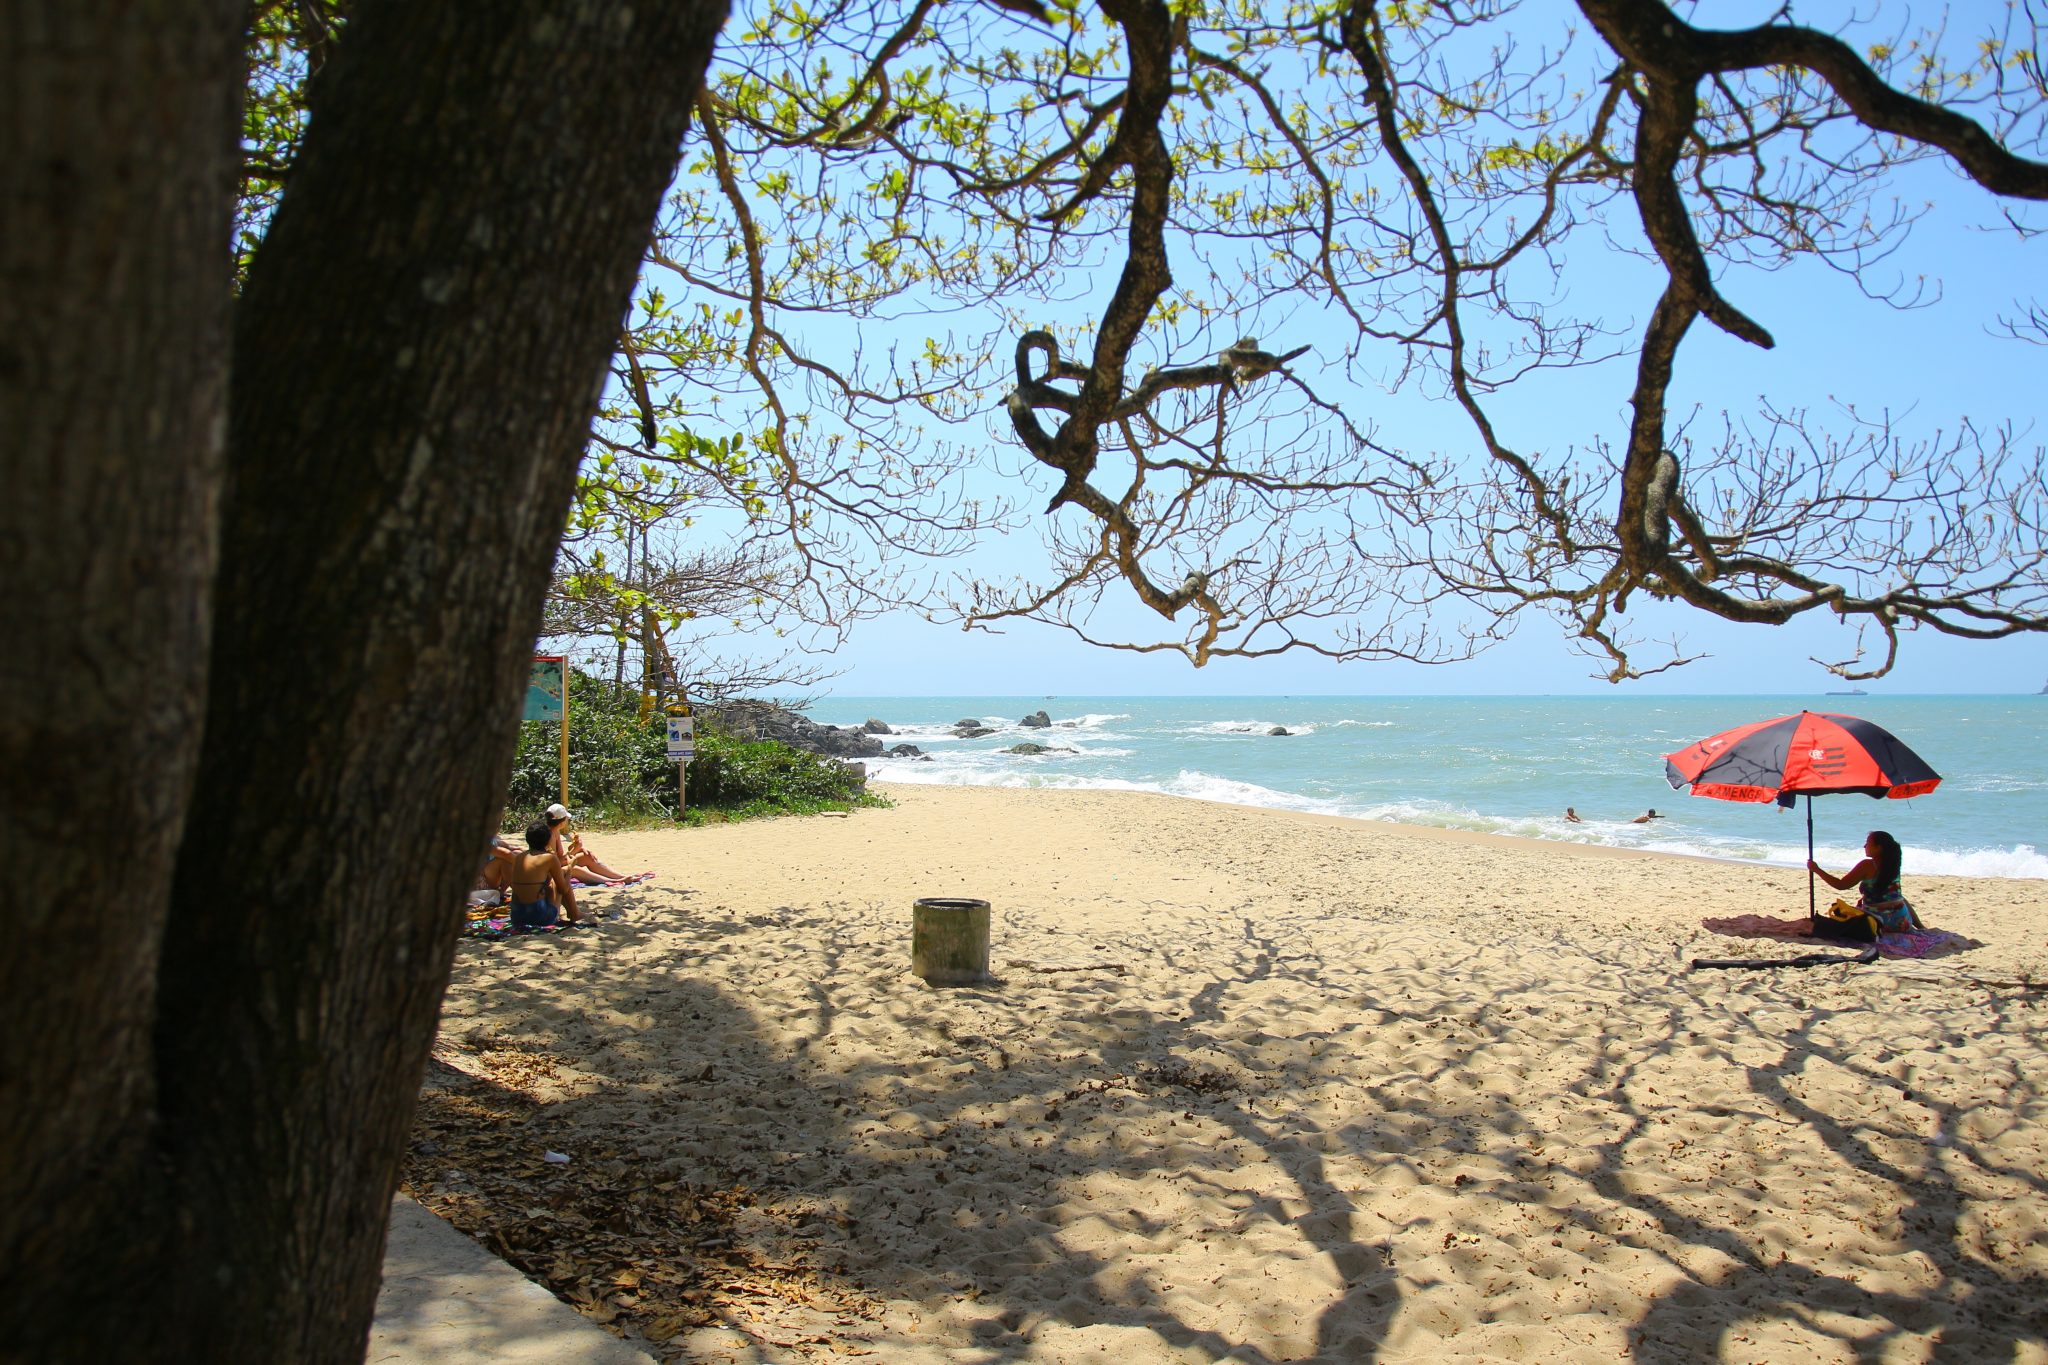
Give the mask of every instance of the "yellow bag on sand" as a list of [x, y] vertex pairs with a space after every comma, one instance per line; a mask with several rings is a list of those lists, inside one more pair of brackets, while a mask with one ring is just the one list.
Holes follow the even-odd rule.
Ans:
[[1853, 919], [1865, 913], [1859, 906], [1845, 901], [1838, 898], [1832, 902], [1827, 911], [1830, 917], [1839, 920], [1848, 920]]

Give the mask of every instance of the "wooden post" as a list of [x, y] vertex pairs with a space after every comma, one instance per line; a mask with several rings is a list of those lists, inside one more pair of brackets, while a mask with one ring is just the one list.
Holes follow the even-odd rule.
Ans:
[[913, 907], [912, 971], [931, 985], [957, 985], [985, 983], [989, 979], [990, 903], [979, 899], [935, 897], [917, 899]]
[[566, 807], [569, 803], [569, 718], [568, 695], [568, 671], [565, 663], [564, 672], [564, 690], [560, 731], [560, 749], [559, 768], [560, 802]]
[[678, 799], [677, 818], [679, 823], [683, 818], [687, 802], [687, 767], [694, 750], [694, 726], [691, 708], [686, 699], [686, 694], [679, 689], [676, 700], [667, 706], [670, 756], [678, 762]]

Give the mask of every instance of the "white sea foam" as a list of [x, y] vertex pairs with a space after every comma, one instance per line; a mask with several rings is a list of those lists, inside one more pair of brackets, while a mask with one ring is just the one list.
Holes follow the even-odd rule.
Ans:
[[870, 760], [869, 773], [875, 780], [922, 785], [959, 785], [1007, 788], [1037, 788], [1067, 790], [1113, 790], [1158, 792], [1162, 789], [1156, 784], [1054, 771], [1028, 772], [1013, 768], [985, 768], [938, 763], [925, 764], [912, 760], [891, 760], [884, 764]]
[[1037, 756], [991, 754], [974, 756], [952, 755], [929, 762], [897, 759], [868, 760], [868, 771], [875, 780], [933, 785], [981, 785], [1001, 787], [1038, 787], [1077, 790], [1141, 791], [1207, 801], [1328, 814], [1345, 814], [1339, 803], [1285, 792], [1184, 768], [1172, 781], [1139, 781], [1094, 774], [1022, 769], [1013, 765]]
[[[993, 715], [974, 717], [959, 713], [899, 721], [890, 719], [891, 734], [878, 736], [885, 744], [912, 743], [923, 747], [942, 744], [1008, 744], [1026, 740], [1049, 743], [1078, 743], [1085, 740], [1121, 740], [1129, 738], [1108, 728], [1113, 722], [1130, 719], [1127, 713], [1096, 713], [1070, 718], [1055, 718], [1050, 728], [1025, 726], [1016, 719]], [[975, 726], [992, 732], [975, 739], [963, 739], [957, 731], [961, 720], [971, 720]], [[838, 721], [845, 729], [859, 726], [861, 720]]]
[[[923, 745], [932, 743], [979, 742], [962, 740], [951, 722], [926, 722], [892, 726], [893, 734], [886, 736], [876, 736], [886, 743], [907, 742]], [[987, 740], [1016, 731], [1020, 728], [1004, 722], [981, 721], [979, 727], [989, 729], [993, 734], [981, 738]]]
[[2048, 789], [2048, 784], [2038, 779], [2017, 775], [2002, 774], [1998, 775], [1976, 775], [1948, 779], [1944, 784], [1945, 789], [1962, 792], [1996, 794], [2029, 793]]
[[1906, 875], [1910, 878], [1913, 874], [2048, 879], [2048, 857], [2030, 845], [2022, 844], [2007, 850], [1986, 850], [1908, 849]]
[[1059, 728], [1097, 729], [1114, 722], [1132, 719], [1129, 713], [1091, 713], [1069, 718], [1054, 718], [1054, 727]]
[[1209, 801], [1324, 814], [1344, 814], [1342, 803], [1273, 789], [1196, 770], [1182, 769], [1173, 781], [1161, 785], [1159, 789], [1168, 794]]
[[[1368, 804], [1293, 793], [1186, 768], [1169, 781], [1145, 781], [1054, 769], [1038, 763], [1029, 771], [1017, 765], [1042, 757], [986, 753], [953, 753], [927, 763], [912, 759], [869, 759], [868, 770], [875, 780], [911, 784], [1140, 791], [1208, 801], [1431, 827], [1803, 869], [1807, 854], [1804, 845], [1784, 845], [1749, 839], [1674, 836], [1668, 827], [1635, 825], [1629, 822], [1589, 820], [1570, 826], [1553, 817], [1498, 817], [1443, 803], [1403, 801]], [[2003, 850], [1908, 849], [1907, 875], [2048, 879], [2048, 856], [2025, 844]], [[1826, 867], [1846, 869], [1862, 856], [1861, 848], [1817, 844], [1814, 856]]]
[[1270, 737], [1270, 732], [1277, 727], [1287, 729], [1289, 738], [1314, 734], [1317, 727], [1312, 723], [1271, 720], [1240, 720], [1214, 721], [1188, 726], [1183, 733], [1196, 736], [1224, 736], [1240, 734], [1259, 737]]
[[[1916, 847], [1906, 844], [1904, 876], [1909, 884], [1914, 876], [1960, 876], [2017, 879], [2048, 879], [2048, 858], [2027, 844], [2008, 849], [1954, 850]], [[1753, 852], [1729, 845], [1678, 846], [1669, 850], [1719, 858], [1734, 858], [1777, 866], [1803, 868], [1808, 857], [1804, 846], [1772, 846]], [[1814, 857], [1822, 866], [1838, 873], [1848, 870], [1864, 857], [1862, 847], [1816, 846]]]
[[[1039, 708], [1019, 699], [905, 699], [860, 703], [861, 713], [829, 719], [857, 725], [863, 715], [882, 715], [897, 731], [884, 744], [915, 743], [934, 760], [869, 759], [870, 772], [883, 781], [1150, 791], [1202, 799], [1576, 843], [1801, 868], [1806, 857], [1804, 812], [1677, 797], [1662, 780], [1662, 754], [1734, 720], [1724, 702], [1616, 702], [1593, 709], [1578, 701], [1455, 699], [1234, 699], [1210, 705], [1180, 699], [1118, 698], [1113, 709], [1063, 717], [1047, 702], [1052, 729], [1021, 728], [1013, 718]], [[2048, 878], [2033, 832], [2048, 822], [2048, 781], [2036, 775], [2030, 755], [2047, 750], [2048, 731], [2031, 711], [2004, 719], [1997, 742], [1950, 743], [1940, 757], [1950, 778], [1933, 798], [1903, 803], [1821, 802], [1819, 859], [1830, 868], [1847, 868], [1860, 857], [1860, 835], [1872, 822], [1894, 831], [1907, 847], [1907, 874]], [[1000, 752], [1024, 740], [1079, 751], [1034, 756]], [[953, 726], [970, 714], [992, 733], [976, 740], [959, 740]], [[1305, 745], [1278, 742], [1265, 733], [1276, 725], [1318, 737]], [[1654, 801], [1673, 818], [1638, 826], [1628, 819]], [[1559, 818], [1568, 801], [1586, 818], [1569, 824]], [[1948, 705], [1938, 716], [1958, 715], [1974, 703]], [[1933, 715], [1915, 733], [1940, 731]], [[1781, 698], [1760, 711], [1788, 713]]]

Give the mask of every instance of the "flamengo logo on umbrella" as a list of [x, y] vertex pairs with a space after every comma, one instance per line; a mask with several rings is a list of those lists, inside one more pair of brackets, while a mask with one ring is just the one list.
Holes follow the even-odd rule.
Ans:
[[1808, 751], [1809, 769], [1817, 777], [1836, 777], [1847, 769], [1847, 755], [1843, 749], [1814, 747]]

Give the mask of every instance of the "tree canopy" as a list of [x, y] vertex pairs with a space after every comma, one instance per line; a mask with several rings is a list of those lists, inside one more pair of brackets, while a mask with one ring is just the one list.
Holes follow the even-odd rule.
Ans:
[[[1640, 595], [1755, 624], [1826, 612], [1863, 631], [1835, 666], [1851, 678], [1884, 673], [1908, 629], [1991, 638], [2048, 626], [2040, 446], [2022, 422], [1946, 410], [1932, 392], [1914, 421], [1827, 410], [1820, 395], [1728, 395], [1719, 421], [1682, 400], [1687, 338], [1701, 325], [1771, 348], [1769, 273], [1816, 262], [1850, 274], [1882, 309], [1918, 303], [1880, 268], [1913, 229], [1912, 163], [1934, 161], [1995, 227], [2026, 238], [2048, 177], [2039, 155], [2044, 90], [2031, 11], [1999, 10], [1982, 33], [1913, 28], [1911, 15], [1831, 13], [1815, 28], [1784, 6], [1741, 28], [1707, 28], [1657, 0], [1300, 4], [1117, 3], [755, 5], [735, 21], [699, 109], [708, 135], [672, 193], [644, 283], [636, 376], [657, 356], [665, 420], [718, 413], [772, 456], [780, 491], [858, 461], [916, 479], [990, 463], [1043, 495], [1047, 572], [1028, 581], [958, 580], [954, 612], [970, 625], [1021, 616], [1057, 622], [1098, 643], [1181, 651], [1193, 661], [1303, 649], [1344, 657], [1456, 658], [1536, 612], [1550, 615], [1616, 678], [1682, 661], [1637, 639], [1629, 606]], [[1463, 437], [1421, 446], [1381, 430], [1362, 405], [1375, 386], [1422, 395], [1461, 414]], [[1512, 414], [1517, 397], [1575, 369], [1596, 375], [1607, 403], [1540, 432]], [[1121, 593], [1158, 613], [1156, 635], [1109, 635], [1129, 619], [1097, 608]], [[1004, 449], [970, 449], [993, 413]], [[1589, 261], [1620, 263], [1605, 287], [1589, 288]], [[2009, 329], [2024, 336], [2031, 303], [2015, 299]]]
[[[1939, 163], [1945, 196], [1975, 195], [1990, 227], [2027, 240], [2048, 171], [2039, 159], [2044, 89], [2033, 11], [2006, 6], [1970, 32], [1881, 11], [1758, 9], [1749, 27], [1707, 28], [1660, 0], [1408, 3], [840, 3], [821, 8], [764, 0], [734, 20], [697, 108], [702, 127], [661, 212], [583, 471], [549, 628], [623, 640], [693, 622], [719, 630], [823, 626], [828, 642], [863, 615], [911, 604], [975, 627], [1020, 617], [1055, 622], [1096, 643], [1211, 658], [1309, 650], [1341, 658], [1461, 658], [1535, 614], [1548, 615], [1615, 679], [1685, 661], [1675, 647], [1646, 646], [1629, 610], [1638, 595], [1753, 624], [1831, 613], [1854, 629], [1836, 671], [1875, 677], [1914, 628], [1989, 639], [2048, 625], [2040, 445], [2024, 417], [1951, 411], [1931, 392], [1872, 415], [1808, 393], [1730, 394], [1686, 366], [1696, 323], [1770, 350], [1773, 272], [1827, 265], [1857, 281], [1873, 308], [1913, 308], [1930, 294], [1887, 270], [1915, 225], [1916, 162]], [[286, 92], [334, 43], [340, 6], [258, 6], [243, 220], [258, 223], [303, 120]], [[1044, 539], [1044, 571], [1019, 579], [934, 568], [984, 535], [1029, 526]], [[1380, 422], [1375, 399], [1390, 392], [1458, 415], [1421, 432]], [[1529, 422], [1526, 397], [1579, 372], [1570, 419]], [[1990, 329], [2038, 340], [2040, 307], [2019, 296]], [[1150, 628], [1113, 606], [1120, 597], [1150, 608]]]

